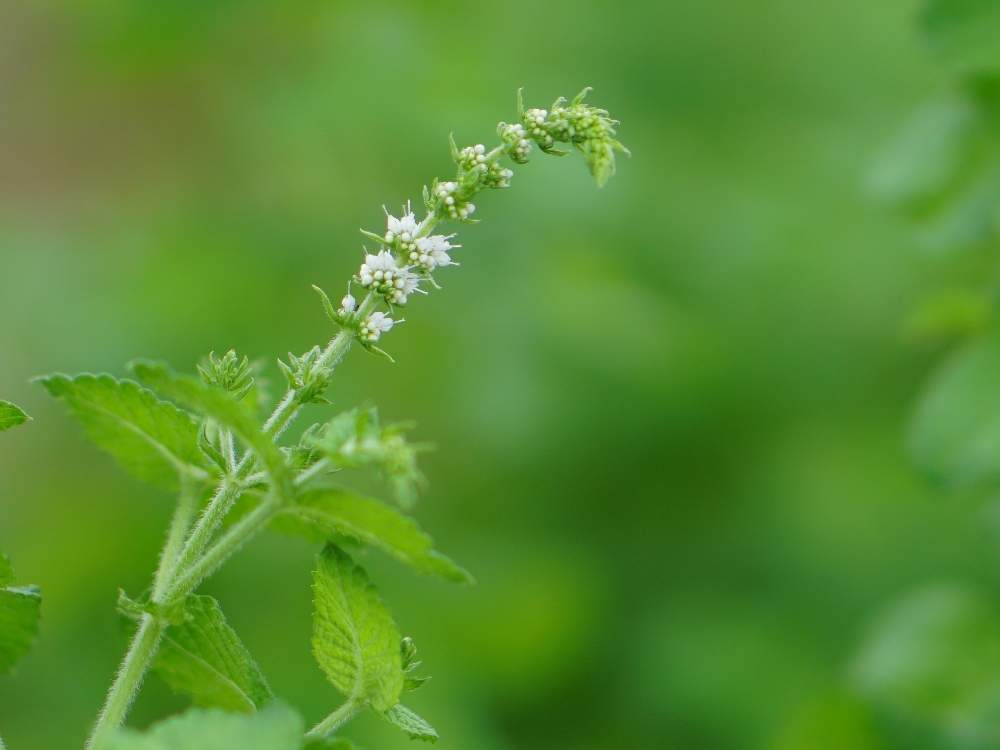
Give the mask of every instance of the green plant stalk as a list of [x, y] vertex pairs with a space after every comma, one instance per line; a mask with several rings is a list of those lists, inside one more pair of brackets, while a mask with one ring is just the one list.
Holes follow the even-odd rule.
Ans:
[[184, 480], [181, 492], [170, 525], [168, 533], [154, 579], [152, 599], [157, 600], [161, 597], [167, 584], [171, 579], [176, 569], [185, 540], [193, 522], [197, 503], [197, 487], [189, 480]]
[[351, 698], [335, 710], [305, 734], [307, 739], [321, 739], [330, 735], [346, 723], [358, 713], [362, 707], [358, 705], [355, 699]]
[[86, 746], [87, 750], [99, 750], [108, 737], [124, 720], [160, 643], [166, 624], [149, 614], [144, 614], [128, 649]]

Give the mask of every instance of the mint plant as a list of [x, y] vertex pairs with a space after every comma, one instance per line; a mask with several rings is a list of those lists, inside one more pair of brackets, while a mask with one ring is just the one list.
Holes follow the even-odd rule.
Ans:
[[[287, 387], [266, 418], [261, 418], [257, 375], [246, 356], [210, 354], [193, 375], [178, 374], [164, 364], [139, 360], [129, 365], [135, 380], [103, 375], [52, 375], [39, 379], [50, 394], [64, 401], [89, 438], [137, 478], [177, 493], [176, 507], [148, 591], [119, 597], [119, 611], [134, 624], [132, 639], [87, 742], [89, 748], [252, 748], [349, 747], [333, 735], [358, 712], [373, 711], [414, 739], [435, 741], [438, 733], [401, 701], [404, 694], [425, 684], [413, 640], [404, 637], [369, 578], [347, 550], [356, 544], [380, 549], [418, 572], [468, 584], [472, 575], [440, 551], [409, 514], [424, 480], [416, 465], [421, 446], [408, 440], [406, 425], [383, 424], [374, 406], [354, 409], [308, 427], [296, 442], [282, 439], [305, 405], [323, 403], [335, 368], [354, 345], [390, 360], [383, 339], [403, 321], [399, 314], [418, 295], [440, 288], [435, 276], [454, 265], [455, 234], [436, 233], [445, 223], [473, 224], [477, 197], [483, 190], [508, 188], [514, 173], [504, 160], [524, 165], [535, 148], [552, 155], [565, 155], [559, 143], [578, 149], [600, 186], [614, 173], [616, 152], [625, 152], [607, 112], [585, 103], [586, 90], [571, 101], [560, 98], [548, 109], [525, 109], [518, 94], [518, 122], [499, 124], [497, 145], [450, 146], [457, 173], [451, 180], [435, 180], [423, 190], [423, 217], [407, 202], [397, 216], [386, 211], [385, 231], [361, 231], [372, 244], [338, 304], [316, 286], [323, 309], [337, 331], [327, 343], [278, 362]], [[278, 704], [265, 677], [213, 598], [196, 593], [200, 585], [260, 531], [272, 524], [325, 541], [314, 575], [313, 653], [323, 672], [345, 700], [307, 732], [294, 712]], [[148, 672], [152, 670], [201, 710], [159, 725], [146, 734], [120, 729]], [[335, 472], [347, 469], [375, 471], [387, 481], [394, 499], [388, 502], [360, 495], [334, 483]]]

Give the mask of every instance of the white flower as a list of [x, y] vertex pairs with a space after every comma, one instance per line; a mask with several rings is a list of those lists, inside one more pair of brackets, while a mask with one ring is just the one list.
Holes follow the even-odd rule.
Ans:
[[419, 277], [411, 272], [407, 269], [400, 269], [393, 281], [393, 288], [388, 296], [394, 304], [405, 305], [409, 295], [415, 291], [419, 291], [418, 286], [420, 281]]
[[338, 312], [342, 316], [346, 316], [354, 312], [356, 308], [356, 299], [350, 294], [348, 294], [342, 298], [340, 308]]
[[370, 314], [362, 324], [359, 330], [359, 335], [364, 341], [373, 342], [377, 341], [380, 337], [382, 333], [390, 331], [395, 324], [403, 321], [395, 321], [384, 313], [379, 311]]
[[368, 287], [377, 286], [379, 282], [392, 282], [399, 269], [395, 257], [387, 250], [382, 250], [376, 255], [366, 254], [364, 262], [359, 271], [359, 278], [363, 286]]
[[408, 243], [415, 237], [419, 226], [414, 213], [410, 210], [407, 204], [407, 212], [399, 218], [394, 217], [386, 212], [387, 220], [387, 231], [385, 236], [386, 242], [393, 242], [397, 237], [402, 241]]
[[433, 235], [425, 238], [419, 238], [416, 242], [416, 249], [410, 253], [410, 260], [428, 271], [432, 271], [436, 268], [455, 264], [449, 254], [450, 250], [459, 246], [448, 242], [455, 235]]

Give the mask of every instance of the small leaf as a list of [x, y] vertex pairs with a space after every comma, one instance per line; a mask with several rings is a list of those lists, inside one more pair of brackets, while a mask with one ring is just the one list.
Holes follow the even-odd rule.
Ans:
[[954, 354], [932, 378], [919, 401], [910, 429], [908, 443], [909, 451], [916, 465], [938, 481], [957, 487], [968, 486], [980, 482], [1000, 479], [1000, 389], [997, 385], [1000, 374], [1000, 333], [995, 332]]
[[356, 538], [367, 544], [378, 547], [423, 573], [436, 575], [454, 582], [471, 584], [474, 580], [470, 574], [447, 557], [434, 549], [432, 539], [410, 518], [382, 502], [337, 489], [327, 488], [306, 492], [288, 509], [289, 513], [318, 527], [326, 534], [341, 534]]
[[235, 632], [228, 624], [217, 601], [211, 597], [194, 595], [188, 598], [185, 605], [187, 617], [184, 623], [168, 628], [154, 666], [155, 671], [173, 690], [189, 695], [196, 706], [246, 712], [250, 713], [263, 707], [273, 699], [273, 695], [258, 666]]
[[131, 473], [139, 479], [170, 488], [177, 487], [179, 472], [204, 477], [203, 458], [198, 446], [198, 424], [192, 417], [172, 404], [158, 399], [154, 393], [130, 380], [119, 380], [109, 375], [84, 374], [73, 377], [56, 374], [38, 379], [50, 394], [65, 401], [92, 441], [116, 458]]
[[41, 597], [37, 588], [32, 586], [16, 587], [10, 585], [13, 581], [13, 572], [9, 562], [4, 556], [0, 554], [0, 675], [7, 673], [13, 666], [29, 649], [37, 637], [40, 614]]
[[0, 400], [0, 431], [4, 431], [27, 422], [31, 419], [24, 411], [14, 404], [8, 401]]
[[410, 739], [435, 743], [439, 738], [437, 731], [421, 717], [401, 704], [397, 704], [382, 714], [385, 719], [406, 733]]
[[193, 710], [155, 725], [145, 733], [127, 729], [120, 729], [108, 739], [101, 750], [301, 750], [303, 726], [301, 718], [289, 708], [276, 703], [258, 714], [249, 716], [224, 712], [220, 710]]
[[164, 364], [145, 361], [133, 361], [129, 366], [133, 373], [144, 383], [180, 403], [213, 419], [230, 429], [252, 449], [275, 482], [283, 481], [287, 474], [284, 456], [271, 438], [264, 433], [251, 407], [238, 401], [220, 389], [209, 387], [196, 378], [175, 373]]
[[313, 650], [317, 661], [333, 685], [357, 706], [370, 706], [379, 711], [386, 711], [396, 704], [403, 687], [403, 675], [400, 656], [400, 635], [388, 611], [362, 568], [354, 563], [348, 555], [332, 544], [328, 544], [320, 555], [314, 577], [314, 617]]
[[932, 54], [953, 72], [963, 74], [995, 71], [1000, 70], [1000, 46], [997, 42], [1000, 37], [1000, 5], [994, 0], [928, 0], [921, 15], [921, 25]]

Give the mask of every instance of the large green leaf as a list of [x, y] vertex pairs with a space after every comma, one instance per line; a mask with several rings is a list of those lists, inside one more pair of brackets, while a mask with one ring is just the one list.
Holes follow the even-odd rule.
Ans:
[[138, 379], [148, 386], [188, 408], [214, 419], [240, 437], [253, 451], [275, 481], [281, 482], [288, 478], [284, 455], [269, 436], [265, 435], [251, 407], [238, 401], [222, 389], [208, 386], [196, 378], [175, 373], [162, 363], [135, 361], [130, 364], [131, 369]]
[[21, 409], [16, 405], [8, 401], [0, 400], [0, 430], [1, 432], [29, 421], [30, 417]]
[[13, 571], [7, 558], [0, 554], [0, 674], [6, 674], [13, 666], [29, 649], [37, 636], [40, 614], [41, 597], [37, 587], [13, 587]]
[[473, 579], [469, 573], [433, 548], [433, 541], [412, 519], [382, 502], [337, 489], [317, 489], [304, 493], [287, 512], [313, 525], [326, 534], [339, 534], [357, 538], [363, 542], [380, 548], [423, 573], [432, 574], [455, 582], [470, 583]]
[[218, 710], [194, 710], [155, 725], [146, 732], [124, 729], [118, 730], [105, 745], [105, 750], [300, 750], [303, 744], [303, 722], [293, 710], [276, 703], [255, 715], [232, 714]]
[[254, 660], [235, 632], [228, 624], [217, 601], [209, 596], [194, 595], [185, 602], [186, 620], [181, 624], [170, 627], [166, 632], [154, 666], [155, 671], [175, 690], [189, 695], [197, 706], [247, 712], [252, 712], [261, 708], [272, 700], [273, 694]]
[[927, 0], [921, 15], [921, 26], [933, 55], [953, 72], [964, 74], [996, 71], [1000, 70], [1000, 6], [995, 0]]
[[921, 398], [912, 422], [908, 442], [911, 455], [916, 464], [936, 480], [955, 486], [966, 486], [979, 482], [1000, 479], [1000, 334], [993, 333], [956, 352], [933, 377]]
[[354, 563], [349, 556], [334, 545], [328, 544], [320, 555], [314, 577], [314, 611], [313, 650], [317, 661], [333, 685], [356, 706], [370, 706], [381, 713], [396, 705], [403, 688], [404, 679], [400, 651], [401, 637], [391, 616], [362, 568]]
[[83, 426], [90, 439], [121, 462], [124, 467], [139, 479], [170, 488], [177, 486], [180, 471], [204, 476], [202, 455], [197, 445], [198, 425], [192, 416], [169, 403], [158, 399], [154, 393], [130, 380], [120, 380], [108, 375], [83, 374], [74, 377], [57, 374], [38, 379], [53, 396], [63, 399]]

